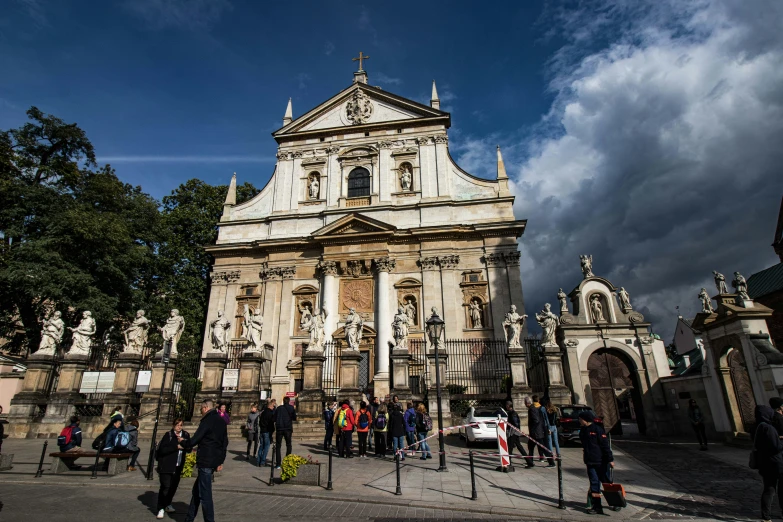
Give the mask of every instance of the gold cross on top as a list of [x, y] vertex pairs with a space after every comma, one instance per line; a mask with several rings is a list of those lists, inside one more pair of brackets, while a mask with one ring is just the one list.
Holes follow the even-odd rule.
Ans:
[[352, 61], [358, 61], [359, 63], [359, 67], [358, 71], [363, 71], [363, 60], [371, 58], [369, 56], [365, 56], [360, 50], [359, 57], [357, 58], [352, 58]]

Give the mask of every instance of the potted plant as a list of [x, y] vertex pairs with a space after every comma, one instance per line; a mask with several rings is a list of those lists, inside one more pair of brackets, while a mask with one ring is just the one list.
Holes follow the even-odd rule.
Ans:
[[313, 461], [309, 454], [306, 458], [294, 454], [284, 457], [281, 466], [281, 479], [283, 483], [299, 485], [310, 485], [321, 486], [321, 464], [317, 461]]

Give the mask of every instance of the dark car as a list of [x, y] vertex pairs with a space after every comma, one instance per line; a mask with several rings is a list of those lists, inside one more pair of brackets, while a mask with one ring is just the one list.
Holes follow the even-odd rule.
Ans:
[[[561, 446], [570, 441], [575, 442], [579, 442], [579, 434], [581, 426], [579, 422], [578, 415], [583, 411], [592, 411], [592, 407], [585, 405], [565, 405], [560, 407], [561, 415], [558, 427], [558, 434]], [[602, 419], [596, 415], [595, 421], [602, 424]]]

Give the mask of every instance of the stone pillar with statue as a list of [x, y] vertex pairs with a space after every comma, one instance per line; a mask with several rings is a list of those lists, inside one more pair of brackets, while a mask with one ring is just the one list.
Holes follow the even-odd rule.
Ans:
[[239, 359], [240, 369], [237, 390], [233, 396], [231, 401], [232, 415], [236, 418], [245, 418], [249, 412], [253, 403], [258, 403], [260, 399], [262, 370], [265, 362], [271, 361], [272, 353], [272, 345], [265, 344], [259, 347], [252, 345], [248, 349], [244, 350]]
[[557, 342], [556, 335], [559, 317], [551, 311], [551, 305], [546, 303], [544, 309], [535, 316], [538, 323], [542, 329], [541, 348], [547, 367], [548, 394], [553, 403], [559, 405], [570, 404], [572, 401], [571, 392], [565, 383], [562, 358], [562, 351]]

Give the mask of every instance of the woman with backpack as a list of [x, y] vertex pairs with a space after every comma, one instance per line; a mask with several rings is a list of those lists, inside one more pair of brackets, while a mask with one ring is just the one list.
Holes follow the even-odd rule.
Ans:
[[561, 414], [559, 410], [551, 400], [547, 401], [545, 409], [548, 423], [547, 446], [552, 453], [554, 447], [556, 457], [560, 457], [560, 450], [558, 432], [558, 426]]
[[162, 520], [165, 516], [165, 512], [173, 513], [175, 510], [171, 504], [178, 487], [182, 470], [184, 466], [187, 453], [178, 445], [178, 438], [190, 439], [189, 433], [183, 430], [183, 418], [178, 418], [173, 421], [172, 429], [165, 434], [158, 445], [155, 456], [158, 463], [158, 472], [160, 484], [157, 503], [157, 518]]
[[127, 470], [130, 471], [136, 471], [135, 467], [137, 458], [140, 453], [140, 449], [138, 446], [138, 431], [139, 423], [137, 419], [132, 419], [127, 423], [126, 430], [129, 436], [129, 442], [127, 446], [127, 451], [133, 452], [133, 455], [131, 456]]
[[367, 443], [371, 422], [372, 424], [372, 412], [369, 410], [365, 401], [361, 401], [359, 410], [356, 415], [356, 424], [359, 443], [359, 458], [367, 458]]
[[386, 404], [380, 404], [378, 408], [376, 417], [374, 422], [375, 456], [378, 458], [385, 458], [387, 450], [387, 436], [389, 423], [388, 412]]
[[432, 428], [432, 422], [430, 416], [428, 415], [424, 404], [420, 403], [417, 409], [416, 418], [416, 436], [419, 443], [419, 449], [422, 453], [420, 458], [421, 460], [432, 459], [432, 456], [429, 444], [426, 440], [428, 433]]

